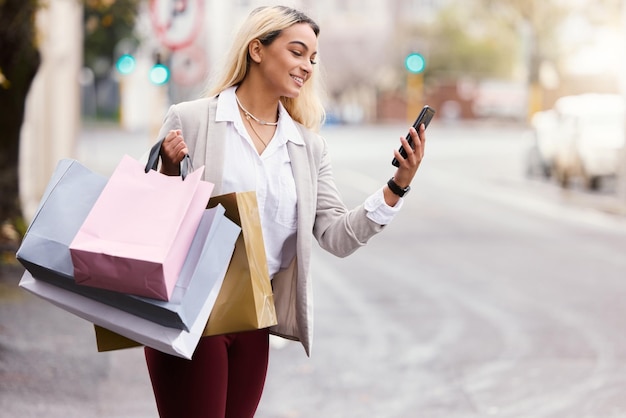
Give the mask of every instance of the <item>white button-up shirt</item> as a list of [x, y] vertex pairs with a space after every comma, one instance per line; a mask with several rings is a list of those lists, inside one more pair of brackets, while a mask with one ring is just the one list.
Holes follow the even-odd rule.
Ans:
[[[230, 87], [219, 94], [217, 107], [216, 120], [228, 122], [222, 190], [224, 194], [233, 192], [256, 191], [270, 277], [289, 265], [296, 253], [297, 203], [296, 188], [286, 142], [291, 141], [298, 144], [304, 144], [303, 139], [296, 125], [284, 107], [280, 103], [278, 125], [274, 136], [263, 153], [259, 155], [244, 125], [237, 105], [235, 93], [237, 87]], [[366, 200], [365, 205], [369, 218], [382, 225], [389, 223], [402, 206], [402, 200], [394, 207], [389, 207], [384, 201], [382, 188]]]

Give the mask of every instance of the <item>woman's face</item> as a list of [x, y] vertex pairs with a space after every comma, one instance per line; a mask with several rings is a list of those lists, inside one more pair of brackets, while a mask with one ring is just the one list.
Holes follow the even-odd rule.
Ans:
[[277, 96], [292, 97], [297, 97], [303, 85], [311, 77], [317, 54], [317, 38], [311, 27], [306, 23], [298, 23], [282, 31], [280, 35], [268, 46], [262, 46], [259, 68], [270, 89], [274, 91]]

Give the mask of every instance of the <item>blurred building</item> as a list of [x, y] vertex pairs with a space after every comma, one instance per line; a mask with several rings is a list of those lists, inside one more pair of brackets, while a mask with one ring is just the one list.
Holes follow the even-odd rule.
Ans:
[[[323, 73], [328, 93], [326, 105], [330, 121], [357, 122], [404, 121], [409, 97], [407, 72], [403, 60], [409, 52], [420, 52], [428, 59], [430, 50], [437, 41], [418, 36], [420, 26], [436, 24], [441, 9], [456, 4], [450, 0], [294, 0], [273, 1], [255, 0], [236, 0], [225, 2], [214, 0], [191, 0], [184, 2], [169, 0], [154, 0], [146, 3], [139, 30], [144, 40], [139, 55], [148, 69], [158, 52], [171, 69], [171, 80], [165, 88], [151, 88], [145, 76], [135, 75], [135, 79], [124, 84], [131, 87], [124, 90], [122, 99], [126, 125], [145, 128], [145, 106], [151, 106], [151, 115], [160, 115], [168, 103], [191, 99], [203, 95], [208, 78], [221, 63], [235, 31], [251, 10], [262, 5], [283, 4], [303, 10], [321, 25], [320, 50], [320, 69]], [[439, 116], [453, 119], [478, 117], [526, 119], [528, 109], [528, 80], [522, 75], [513, 80], [430, 77], [423, 85], [422, 99], [440, 110]], [[541, 77], [544, 81], [550, 78], [559, 86], [543, 86], [542, 96], [545, 108], [561, 95], [579, 93], [595, 88], [608, 93], [616, 84], [611, 77], [569, 76], [561, 75], [560, 79]], [[525, 58], [520, 55], [517, 73], [527, 73]], [[184, 8], [177, 10], [175, 4], [185, 4]], [[160, 123], [158, 119], [149, 126]], [[167, 98], [162, 99], [165, 90]]]
[[[169, 85], [169, 101], [176, 102], [196, 97], [204, 92], [207, 82], [207, 78], [222, 61], [234, 33], [251, 10], [262, 5], [280, 4], [294, 7], [307, 13], [321, 25], [320, 50], [320, 63], [328, 93], [327, 104], [329, 120], [338, 120], [346, 122], [374, 121], [379, 119], [379, 95], [381, 91], [391, 91], [402, 97], [405, 80], [404, 57], [407, 53], [426, 48], [426, 44], [417, 39], [407, 42], [394, 39], [395, 29], [400, 25], [413, 25], [432, 21], [440, 8], [450, 0], [396, 0], [383, 2], [375, 0], [302, 0], [280, 1], [244, 0], [226, 2], [197, 0], [188, 2], [188, 11], [178, 14], [170, 25], [170, 34], [159, 33], [155, 25], [154, 7], [146, 8], [140, 27], [146, 40], [142, 46], [143, 55], [148, 61], [157, 49], [167, 58], [172, 70], [172, 79]], [[183, 46], [168, 44], [171, 39], [182, 39], [186, 30], [193, 41]], [[404, 120], [405, 114], [400, 96], [397, 112], [393, 108], [385, 118], [397, 114], [398, 120]], [[197, 26], [199, 30], [193, 34], [191, 29]], [[172, 1], [152, 2], [166, 4]], [[134, 95], [143, 93], [137, 89]], [[202, 20], [197, 12], [202, 11]], [[155, 101], [146, 99], [146, 103]]]

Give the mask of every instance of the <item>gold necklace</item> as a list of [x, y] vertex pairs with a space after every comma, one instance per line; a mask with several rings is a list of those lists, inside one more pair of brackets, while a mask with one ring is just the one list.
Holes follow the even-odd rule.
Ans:
[[240, 102], [237, 96], [238, 95], [235, 95], [236, 99], [236, 101], [239, 107], [244, 113], [248, 122], [251, 118], [252, 119], [261, 125], [276, 126], [278, 125], [278, 121], [276, 122], [268, 122], [260, 119], [256, 117], [244, 108]]
[[250, 126], [254, 133], [260, 141], [264, 146], [264, 148], [266, 148], [268, 144], [268, 143], [265, 142], [260, 135], [256, 130], [251, 122], [248, 117], [247, 120]]

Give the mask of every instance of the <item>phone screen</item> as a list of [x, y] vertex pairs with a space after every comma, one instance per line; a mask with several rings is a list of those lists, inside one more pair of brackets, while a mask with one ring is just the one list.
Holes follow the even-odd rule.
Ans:
[[[431, 106], [425, 105], [418, 116], [412, 126], [417, 130], [422, 123], [424, 124], [425, 128], [427, 128], [434, 115], [436, 112]], [[399, 150], [399, 151], [403, 158], [407, 157], [406, 151], [402, 145]], [[410, 134], [407, 134], [406, 139], [411, 147], [413, 147], [413, 142]], [[399, 161], [395, 158], [393, 158], [392, 163], [395, 167], [399, 167]]]

